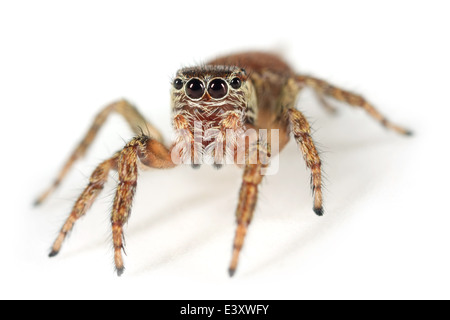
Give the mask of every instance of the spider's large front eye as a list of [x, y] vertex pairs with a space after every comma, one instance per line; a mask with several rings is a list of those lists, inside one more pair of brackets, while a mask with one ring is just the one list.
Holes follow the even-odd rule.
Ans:
[[192, 79], [187, 82], [186, 87], [186, 95], [192, 99], [200, 99], [204, 94], [205, 89], [204, 85], [202, 81], [198, 79]]
[[213, 79], [209, 84], [208, 88], [208, 92], [211, 97], [215, 99], [220, 99], [226, 96], [228, 92], [228, 86], [226, 82], [222, 79]]

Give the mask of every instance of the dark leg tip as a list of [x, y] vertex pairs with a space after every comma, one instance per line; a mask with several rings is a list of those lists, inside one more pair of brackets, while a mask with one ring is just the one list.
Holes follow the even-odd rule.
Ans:
[[413, 136], [414, 135], [413, 131], [409, 130], [405, 131], [404, 135], [405, 133], [405, 136]]
[[49, 257], [51, 258], [56, 256], [56, 254], [57, 256], [59, 252], [57, 251], [53, 251], [53, 250], [49, 253]]
[[121, 268], [117, 268], [116, 270], [118, 277], [121, 277], [123, 275], [125, 268], [123, 267]]
[[198, 169], [202, 166], [199, 164], [191, 164], [191, 167], [194, 169]]
[[214, 163], [213, 166], [215, 169], [221, 169], [223, 166], [223, 164], [218, 164]]
[[230, 277], [233, 277], [236, 271], [236, 269], [231, 269], [231, 267], [228, 271]]
[[33, 206], [36, 207], [40, 205], [41, 205], [42, 201], [39, 199], [37, 199], [33, 202]]
[[321, 208], [313, 208], [313, 211], [317, 214], [315, 215], [322, 216], [323, 216], [324, 212], [324, 211], [323, 207], [319, 207]]

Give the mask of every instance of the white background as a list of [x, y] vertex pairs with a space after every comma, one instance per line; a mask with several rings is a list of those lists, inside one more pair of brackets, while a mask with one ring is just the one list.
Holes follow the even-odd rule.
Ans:
[[[7, 1], [0, 3], [0, 35], [1, 169], [0, 298], [197, 299], [379, 299], [450, 298], [450, 212], [448, 203], [449, 159], [448, 151], [449, 95], [449, 6], [447, 1], [229, 1], [209, 1]], [[58, 257], [51, 259], [47, 257], [51, 243], [96, 164], [121, 147], [132, 135], [120, 117], [112, 116], [84, 160], [79, 161], [59, 190], [41, 208], [31, 208], [35, 197], [50, 183], [101, 107], [122, 96], [130, 100], [170, 138], [169, 90], [171, 78], [179, 67], [202, 62], [219, 54], [247, 49], [274, 50], [283, 54], [299, 72], [309, 73], [364, 95], [392, 120], [413, 129], [416, 135], [409, 139], [386, 131], [362, 112], [338, 103], [339, 115], [332, 116], [323, 111], [310, 91], [302, 93], [298, 106], [310, 119], [323, 156], [326, 178], [325, 217], [314, 216], [309, 185], [309, 174], [293, 141], [281, 155], [279, 174], [265, 178], [260, 198], [235, 278], [229, 279], [227, 272], [235, 226], [234, 217], [241, 172], [231, 166], [217, 172], [210, 167], [195, 171], [186, 166], [168, 171], [152, 170], [141, 174], [132, 216], [126, 230], [126, 274], [118, 279], [113, 269], [109, 214], [114, 191], [114, 175], [88, 215], [78, 222]]]

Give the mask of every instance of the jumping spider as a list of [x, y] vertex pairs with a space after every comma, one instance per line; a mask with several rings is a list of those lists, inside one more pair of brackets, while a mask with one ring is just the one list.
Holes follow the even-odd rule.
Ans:
[[[229, 273], [231, 277], [237, 268], [239, 255], [252, 217], [257, 199], [258, 187], [263, 177], [262, 169], [267, 166], [259, 155], [251, 161], [250, 142], [238, 143], [239, 139], [249, 129], [278, 130], [279, 138], [277, 142], [280, 152], [293, 135], [302, 153], [307, 166], [311, 171], [311, 185], [313, 192], [313, 211], [319, 216], [323, 215], [321, 160], [312, 138], [310, 127], [304, 116], [295, 106], [296, 97], [303, 88], [311, 87], [326, 107], [325, 97], [329, 97], [363, 109], [383, 126], [404, 135], [410, 136], [411, 132], [389, 121], [361, 96], [339, 88], [317, 78], [295, 73], [288, 64], [276, 55], [258, 52], [251, 52], [225, 56], [211, 61], [204, 65], [179, 70], [173, 80], [171, 93], [173, 124], [178, 136], [171, 146], [165, 145], [159, 131], [141, 115], [135, 107], [125, 100], [118, 101], [109, 105], [98, 114], [86, 135], [70, 157], [49, 189], [38, 198], [36, 204], [42, 203], [59, 185], [75, 162], [84, 155], [109, 115], [114, 112], [123, 116], [136, 135], [124, 148], [98, 165], [90, 177], [89, 183], [76, 202], [52, 247], [50, 257], [57, 255], [66, 236], [77, 220], [85, 214], [103, 188], [111, 170], [118, 171], [118, 182], [112, 209], [111, 217], [115, 267], [119, 276], [124, 272], [122, 253], [124, 248], [123, 227], [129, 217], [138, 177], [138, 166], [165, 169], [187, 162], [196, 168], [201, 162], [199, 157], [207, 153], [212, 159], [211, 163], [219, 168], [229, 154], [236, 155], [238, 151], [245, 151], [244, 161], [240, 163], [244, 173], [236, 212], [237, 224]], [[257, 141], [253, 145], [258, 152], [270, 157], [272, 149], [270, 143]], [[196, 139], [196, 131], [205, 132], [212, 129], [210, 138]], [[142, 128], [147, 130], [144, 135]]]

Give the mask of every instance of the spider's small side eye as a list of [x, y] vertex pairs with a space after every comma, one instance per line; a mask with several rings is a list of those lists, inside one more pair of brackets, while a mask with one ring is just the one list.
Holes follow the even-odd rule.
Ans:
[[237, 78], [233, 78], [230, 82], [231, 87], [234, 89], [239, 89], [241, 86], [241, 81], [240, 79], [236, 77]]
[[190, 80], [189, 80], [186, 85], [186, 95], [192, 99], [199, 99], [204, 95], [205, 89], [204, 83], [200, 80], [195, 78]]
[[180, 90], [183, 86], [183, 81], [179, 78], [178, 78], [174, 80], [173, 83], [173, 87], [178, 90]]

